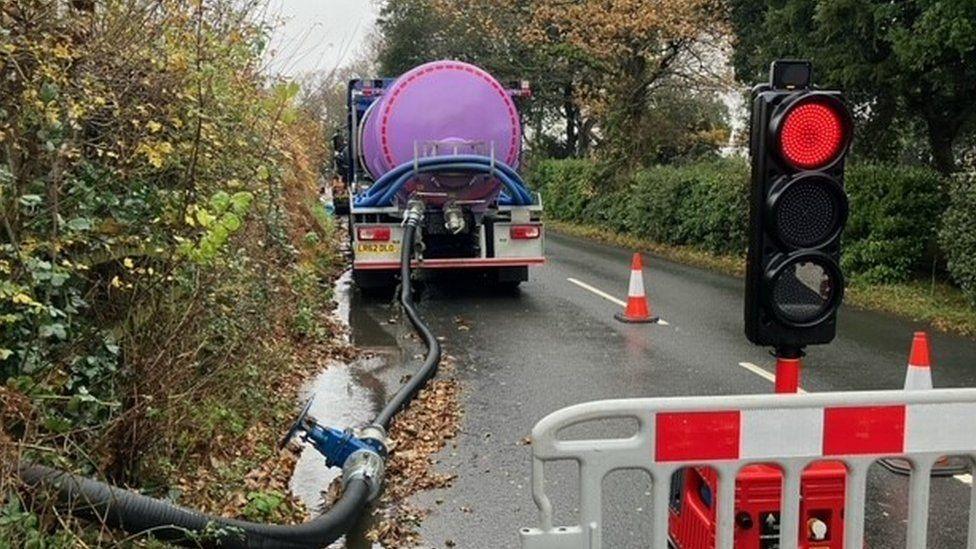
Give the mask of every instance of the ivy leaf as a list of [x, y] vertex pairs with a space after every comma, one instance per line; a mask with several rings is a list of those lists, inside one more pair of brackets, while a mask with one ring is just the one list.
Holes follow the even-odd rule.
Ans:
[[25, 207], [34, 207], [42, 203], [43, 199], [40, 195], [32, 194], [28, 194], [26, 195], [22, 195], [19, 199], [20, 204]]
[[59, 93], [59, 89], [57, 85], [53, 83], [49, 82], [45, 82], [41, 87], [39, 97], [44, 103], [49, 103], [57, 99]]
[[241, 221], [239, 217], [233, 213], [226, 213], [221, 219], [221, 224], [227, 231], [231, 233], [235, 232], [239, 229], [241, 225]]
[[214, 218], [208, 211], [201, 208], [196, 213], [196, 220], [199, 225], [204, 228], [208, 228], [214, 220]]
[[71, 229], [73, 231], [77, 232], [86, 231], [92, 228], [92, 222], [88, 219], [79, 217], [71, 220], [66, 223], [67, 228]]
[[252, 193], [246, 191], [242, 191], [234, 194], [230, 199], [232, 210], [239, 216], [244, 216], [250, 207], [253, 200], [253, 196]]
[[62, 286], [69, 278], [69, 274], [60, 271], [56, 271], [51, 273], [50, 282], [52, 286], [58, 288]]
[[43, 422], [46, 430], [56, 433], [65, 433], [70, 431], [73, 427], [71, 422], [63, 418], [51, 415], [46, 417]]
[[60, 323], [53, 323], [42, 325], [39, 330], [39, 335], [43, 338], [48, 339], [53, 336], [62, 341], [66, 339], [67, 337], [66, 331], [64, 325]]
[[210, 203], [214, 210], [218, 212], [222, 212], [225, 211], [231, 202], [231, 197], [225, 191], [220, 191], [211, 196]]

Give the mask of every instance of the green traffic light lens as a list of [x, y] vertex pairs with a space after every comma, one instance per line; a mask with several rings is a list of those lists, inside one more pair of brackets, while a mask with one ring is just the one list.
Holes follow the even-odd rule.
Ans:
[[841, 275], [835, 263], [822, 254], [803, 254], [789, 258], [772, 274], [769, 289], [769, 299], [774, 313], [785, 324], [797, 327], [802, 327], [816, 325], [833, 313], [839, 305], [843, 291], [843, 283]]

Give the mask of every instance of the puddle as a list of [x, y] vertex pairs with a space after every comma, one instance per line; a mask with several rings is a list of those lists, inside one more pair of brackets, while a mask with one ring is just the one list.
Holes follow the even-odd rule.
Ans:
[[[337, 281], [333, 290], [337, 304], [335, 315], [349, 327], [349, 339], [361, 348], [370, 349], [367, 355], [349, 364], [333, 361], [301, 390], [300, 402], [314, 398], [309, 414], [321, 425], [341, 429], [361, 426], [371, 421], [387, 399], [386, 388], [379, 375], [401, 359], [402, 353], [396, 345], [396, 337], [388, 332], [389, 326], [383, 327], [385, 320], [374, 319], [369, 313], [370, 308], [378, 314], [383, 314], [386, 308], [369, 307], [358, 301], [362, 298], [352, 288], [351, 272], [346, 272]], [[326, 468], [324, 457], [307, 444], [303, 449], [289, 484], [292, 493], [301, 500], [313, 515], [317, 515], [322, 505], [322, 494], [342, 472], [337, 468]], [[364, 538], [364, 532], [353, 529], [345, 539], [332, 546], [350, 549], [367, 549], [374, 546]], [[358, 530], [368, 529], [370, 524], [361, 524]]]
[[[349, 365], [339, 362], [333, 362], [302, 391], [302, 401], [315, 397], [309, 414], [321, 425], [342, 429], [360, 426], [369, 422], [379, 410], [385, 399], [385, 393], [378, 379], [371, 374], [371, 370], [384, 367], [387, 361], [381, 356], [359, 360]], [[339, 468], [330, 469], [325, 466], [324, 457], [308, 444], [303, 449], [290, 483], [291, 490], [311, 511], [319, 510], [322, 502], [321, 492], [327, 489], [331, 482], [342, 474]]]
[[334, 315], [339, 318], [342, 322], [349, 326], [352, 296], [353, 292], [352, 285], [352, 270], [347, 270], [338, 278], [334, 286], [333, 293], [337, 306]]
[[337, 303], [336, 316], [349, 327], [349, 341], [361, 349], [368, 350], [376, 349], [388, 351], [398, 349], [396, 337], [391, 332], [396, 331], [389, 324], [390, 319], [395, 316], [394, 295], [386, 295], [367, 297], [354, 290], [352, 280], [351, 271], [347, 271], [338, 279], [334, 288], [334, 295]]

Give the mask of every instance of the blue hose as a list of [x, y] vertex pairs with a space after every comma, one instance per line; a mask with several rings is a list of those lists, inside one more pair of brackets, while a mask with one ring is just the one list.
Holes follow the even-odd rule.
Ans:
[[505, 188], [505, 192], [500, 198], [500, 204], [531, 205], [533, 200], [523, 181], [517, 172], [508, 165], [488, 157], [473, 155], [459, 155], [420, 159], [417, 163], [409, 162], [402, 164], [382, 176], [365, 192], [356, 197], [355, 204], [360, 207], [380, 207], [390, 205], [398, 192], [418, 173], [448, 173], [453, 172], [490, 174], [497, 178]]
[[[422, 159], [416, 164], [417, 172], [423, 173], [455, 171], [493, 173], [516, 196], [521, 204], [531, 204], [532, 200], [519, 175], [510, 167], [502, 163], [494, 162], [495, 172], [491, 171], [492, 163], [490, 158], [471, 155], [440, 157]], [[360, 206], [372, 207], [390, 204], [395, 195], [414, 175], [414, 164], [410, 162], [401, 165], [383, 176], [363, 194], [357, 197], [356, 204]]]
[[[418, 169], [418, 173], [442, 173], [446, 172], [455, 173], [492, 173], [490, 166], [468, 163], [452, 163], [440, 165], [431, 165]], [[385, 191], [379, 198], [369, 197], [366, 202], [373, 202], [372, 206], [389, 205], [405, 184], [415, 177], [413, 171], [404, 174]], [[522, 205], [531, 204], [531, 199], [520, 182], [513, 181], [508, 175], [496, 170], [493, 174], [517, 200]]]
[[[521, 181], [520, 177], [516, 171], [506, 164], [497, 160], [493, 162], [490, 157], [475, 155], [459, 155], [457, 156], [444, 156], [424, 158], [417, 161], [417, 167], [423, 167], [435, 164], [459, 162], [468, 163], [478, 163], [488, 165], [493, 165], [513, 179]], [[379, 178], [366, 192], [366, 196], [370, 196], [382, 190], [386, 185], [400, 177], [403, 173], [414, 169], [414, 162], [407, 162], [396, 167]]]

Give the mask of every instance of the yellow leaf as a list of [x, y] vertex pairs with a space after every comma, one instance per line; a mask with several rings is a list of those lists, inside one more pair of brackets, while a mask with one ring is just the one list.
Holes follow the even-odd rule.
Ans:
[[24, 293], [18, 293], [13, 295], [11, 299], [14, 304], [36, 306], [41, 305], [28, 295]]
[[131, 269], [135, 266], [131, 258], [127, 257], [123, 259], [123, 264], [127, 269]]

